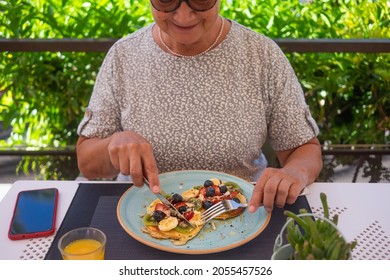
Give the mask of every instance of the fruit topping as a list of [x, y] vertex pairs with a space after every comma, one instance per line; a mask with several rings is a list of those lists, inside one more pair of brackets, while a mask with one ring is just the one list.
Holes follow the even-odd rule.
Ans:
[[177, 203], [183, 201], [183, 197], [179, 194], [175, 193], [174, 195], [173, 193], [172, 199], [172, 203]]
[[159, 222], [165, 218], [166, 216], [166, 215], [163, 211], [157, 210], [153, 212], [153, 219], [158, 222]]
[[203, 204], [203, 208], [206, 209], [210, 208], [213, 204], [212, 201], [208, 200], [204, 200], [202, 204]]
[[211, 180], [207, 180], [204, 182], [204, 186], [207, 187], [213, 186], [214, 184]]
[[213, 186], [209, 186], [211, 187], [208, 187], [206, 191], [206, 195], [207, 197], [211, 197], [215, 195], [215, 188], [214, 190]]

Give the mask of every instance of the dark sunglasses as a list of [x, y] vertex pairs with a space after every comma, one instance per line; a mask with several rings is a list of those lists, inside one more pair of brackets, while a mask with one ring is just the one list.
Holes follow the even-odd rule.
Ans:
[[209, 10], [214, 7], [217, 1], [218, 0], [150, 0], [151, 3], [154, 8], [159, 11], [167, 13], [172, 12], [178, 9], [180, 6], [182, 2], [186, 2], [191, 9], [198, 12], [203, 12]]

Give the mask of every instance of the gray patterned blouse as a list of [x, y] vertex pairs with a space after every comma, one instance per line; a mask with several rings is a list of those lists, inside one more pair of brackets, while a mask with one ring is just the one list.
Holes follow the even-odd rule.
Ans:
[[78, 129], [78, 133], [89, 138], [97, 137], [104, 138], [118, 131], [129, 130], [137, 132], [150, 141], [154, 148], [154, 152], [160, 172], [194, 169], [221, 171], [254, 181], [267, 164], [260, 150], [268, 135], [272, 147], [276, 150], [282, 150], [294, 148], [308, 141], [318, 134], [318, 128], [305, 102], [301, 87], [291, 66], [281, 50], [272, 40], [232, 21], [232, 27], [224, 41], [215, 48], [201, 56], [193, 58], [183, 58], [174, 56], [163, 51], [154, 41], [152, 35], [152, 25], [139, 30], [115, 43], [108, 53], [102, 65], [96, 81], [89, 105]]

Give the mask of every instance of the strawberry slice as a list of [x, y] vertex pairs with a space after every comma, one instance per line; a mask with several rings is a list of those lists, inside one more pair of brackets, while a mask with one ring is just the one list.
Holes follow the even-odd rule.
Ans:
[[194, 214], [194, 211], [186, 211], [188, 212], [184, 212], [183, 215], [188, 221], [192, 218], [193, 218]]
[[221, 194], [220, 187], [216, 185], [214, 185], [212, 186], [215, 192], [215, 196], [220, 196]]
[[158, 203], [157, 205], [156, 203], [155, 210], [156, 211], [161, 211], [163, 212], [168, 210], [168, 207], [162, 203]]
[[178, 209], [182, 206], [186, 206], [187, 208], [187, 206], [186, 202], [177, 202], [179, 203], [175, 203], [174, 206], [177, 210]]

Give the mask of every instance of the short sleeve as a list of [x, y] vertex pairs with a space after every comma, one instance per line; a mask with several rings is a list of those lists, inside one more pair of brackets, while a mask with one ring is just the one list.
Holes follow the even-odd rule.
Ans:
[[301, 86], [290, 64], [286, 59], [283, 67], [279, 68], [285, 70], [278, 73], [277, 80], [277, 85], [273, 94], [271, 105], [271, 112], [268, 124], [268, 134], [272, 148], [278, 151], [295, 148], [307, 142], [319, 134], [319, 130], [317, 124], [312, 116], [309, 108], [305, 101], [304, 94]]
[[88, 107], [86, 108], [84, 116], [79, 125], [77, 131], [78, 135], [90, 138], [98, 137], [101, 138], [105, 138], [122, 129], [120, 119], [120, 107], [118, 104], [116, 97], [116, 88], [114, 76], [114, 67], [113, 50], [110, 50], [105, 59], [99, 71], [94, 87]]

